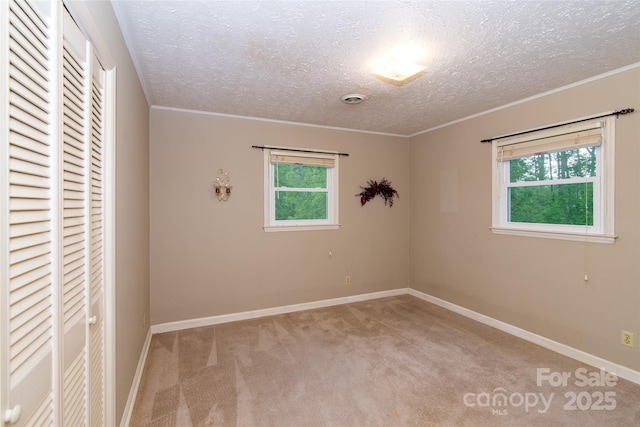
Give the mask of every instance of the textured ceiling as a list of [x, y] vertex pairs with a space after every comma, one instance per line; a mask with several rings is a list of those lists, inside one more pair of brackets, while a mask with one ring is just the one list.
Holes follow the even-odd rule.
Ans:
[[[151, 105], [404, 135], [409, 135], [622, 67], [640, 62], [640, 3], [633, 1], [436, 1], [407, 2], [386, 1], [116, 1], [112, 3]], [[371, 74], [371, 64], [388, 50], [405, 43], [417, 45], [425, 51], [420, 62], [429, 67], [426, 75], [399, 88], [382, 82]], [[365, 94], [369, 99], [360, 105], [341, 104], [340, 97], [351, 93]]]

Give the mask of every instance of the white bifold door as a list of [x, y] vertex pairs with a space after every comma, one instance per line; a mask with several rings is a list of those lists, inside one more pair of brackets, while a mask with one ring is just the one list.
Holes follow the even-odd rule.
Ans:
[[0, 399], [2, 420], [6, 425], [25, 426], [55, 425], [64, 426], [105, 426], [104, 217], [103, 155], [105, 136], [105, 72], [88, 42], [60, 1], [2, 1], [0, 5], [0, 48], [1, 132], [0, 163], [2, 176], [0, 199], [0, 291], [1, 301], [0, 326]]

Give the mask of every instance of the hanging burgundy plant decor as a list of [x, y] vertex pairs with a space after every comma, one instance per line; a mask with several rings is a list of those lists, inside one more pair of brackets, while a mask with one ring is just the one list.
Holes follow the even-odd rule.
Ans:
[[380, 195], [384, 200], [386, 206], [388, 201], [390, 207], [392, 207], [394, 202], [393, 197], [395, 196], [399, 197], [398, 192], [391, 186], [391, 182], [384, 177], [379, 183], [370, 179], [367, 183], [368, 187], [360, 187], [363, 191], [355, 196], [360, 196], [360, 201], [362, 206], [372, 199], [377, 195]]

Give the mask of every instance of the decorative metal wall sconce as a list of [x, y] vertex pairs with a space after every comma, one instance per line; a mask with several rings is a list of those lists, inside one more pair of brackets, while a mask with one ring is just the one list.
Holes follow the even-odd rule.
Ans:
[[222, 169], [219, 169], [215, 182], [213, 185], [218, 201], [227, 201], [230, 196], [232, 187], [230, 183], [230, 179], [229, 172]]

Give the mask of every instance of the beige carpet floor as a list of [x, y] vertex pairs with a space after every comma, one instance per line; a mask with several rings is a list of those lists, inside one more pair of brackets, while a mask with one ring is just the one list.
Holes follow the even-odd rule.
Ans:
[[603, 375], [599, 370], [410, 296], [399, 296], [320, 309], [154, 335], [133, 412], [131, 426], [264, 426], [285, 427], [332, 426], [640, 426], [640, 385]]

